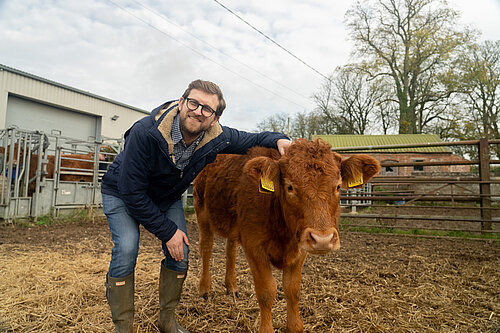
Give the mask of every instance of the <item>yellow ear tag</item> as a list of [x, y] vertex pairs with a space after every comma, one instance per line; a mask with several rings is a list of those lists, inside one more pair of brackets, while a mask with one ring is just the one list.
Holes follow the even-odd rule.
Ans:
[[273, 181], [270, 180], [265, 178], [260, 178], [260, 183], [259, 192], [263, 193], [267, 193], [274, 192], [274, 185]]
[[361, 173], [358, 178], [352, 181], [348, 181], [348, 187], [350, 188], [355, 187], [361, 185], [363, 185], [363, 176]]

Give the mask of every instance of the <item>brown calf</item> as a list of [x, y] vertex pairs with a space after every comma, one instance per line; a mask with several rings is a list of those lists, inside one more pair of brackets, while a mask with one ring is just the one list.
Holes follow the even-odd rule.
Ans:
[[[94, 160], [94, 153], [90, 152], [85, 154], [61, 154], [61, 171], [60, 180], [63, 181], [86, 182], [93, 182]], [[47, 159], [46, 174], [43, 176], [50, 179], [54, 178], [55, 162], [55, 155], [48, 155]], [[36, 174], [38, 159], [38, 154], [32, 154], [30, 161], [30, 179], [34, 178]], [[35, 183], [31, 182], [29, 188], [29, 195], [33, 194], [35, 187]], [[108, 146], [101, 146], [101, 152], [107, 153], [112, 149]], [[99, 156], [99, 160], [103, 161], [107, 155], [100, 153]]]
[[303, 332], [303, 325], [298, 310], [302, 266], [307, 254], [325, 254], [341, 248], [338, 229], [340, 188], [347, 188], [349, 183], [356, 185], [357, 181], [366, 182], [380, 170], [379, 163], [372, 157], [365, 155], [357, 155], [345, 160], [338, 154], [331, 151], [331, 146], [321, 140], [311, 141], [300, 139], [292, 144], [283, 157], [274, 149], [257, 147], [252, 149], [245, 155], [220, 155], [215, 162], [207, 166], [194, 181], [195, 206], [200, 234], [200, 251], [202, 258], [202, 272], [199, 284], [200, 293], [205, 296], [211, 289], [209, 266], [215, 232], [227, 239], [225, 284], [228, 292], [237, 293], [235, 266], [238, 245], [242, 245], [252, 273], [261, 316], [259, 332], [274, 333], [271, 317], [271, 310], [276, 294], [276, 282], [272, 275], [272, 266], [283, 271], [283, 287], [287, 302], [287, 332]]

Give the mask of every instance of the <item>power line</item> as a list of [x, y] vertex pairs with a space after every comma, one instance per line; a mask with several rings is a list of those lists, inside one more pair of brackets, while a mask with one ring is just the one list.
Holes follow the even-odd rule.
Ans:
[[125, 8], [121, 6], [112, 0], [106, 0], [133, 17], [147, 25], [151, 28], [157, 31], [175, 41], [185, 47], [189, 49], [193, 52], [205, 58], [211, 62], [217, 65], [231, 73], [264, 90], [267, 91], [275, 96], [287, 101], [290, 103], [300, 107], [304, 109], [308, 109], [306, 107], [295, 102], [287, 98], [282, 96], [275, 92], [259, 84], [254, 82], [247, 78], [223, 65], [212, 59], [208, 57], [204, 54], [192, 47], [158, 28], [136, 15]]
[[302, 97], [308, 100], [311, 98], [305, 96], [301, 93], [296, 91], [276, 80], [263, 73], [256, 69], [241, 61], [230, 55], [223, 52], [216, 47], [200, 38], [192, 33], [182, 28], [181, 26], [165, 17], [165, 16], [135, 0], [131, 0], [143, 8], [147, 10], [164, 20], [174, 25], [179, 29], [188, 34], [194, 38], [207, 45], [221, 54], [232, 59], [240, 64], [257, 73], [263, 77], [275, 83], [297, 95]]
[[269, 37], [250, 23], [237, 14], [233, 11], [218, 1], [216, 0], [212, 0], [218, 4], [233, 15], [235, 16], [249, 26], [254, 30], [274, 44], [280, 48], [294, 58], [324, 78], [328, 80], [330, 80], [329, 78], [301, 59], [285, 48], [271, 38]]

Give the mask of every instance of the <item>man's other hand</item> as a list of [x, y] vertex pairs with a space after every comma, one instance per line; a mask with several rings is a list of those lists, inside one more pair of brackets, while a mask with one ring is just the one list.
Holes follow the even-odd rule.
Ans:
[[168, 250], [171, 256], [174, 260], [179, 261], [183, 260], [184, 257], [183, 244], [184, 243], [189, 246], [189, 241], [187, 236], [182, 230], [178, 229], [172, 237], [166, 244]]

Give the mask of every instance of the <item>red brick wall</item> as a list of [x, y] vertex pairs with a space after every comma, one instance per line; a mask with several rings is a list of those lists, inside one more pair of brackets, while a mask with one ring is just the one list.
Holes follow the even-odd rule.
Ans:
[[[458, 156], [448, 153], [401, 153], [397, 154], [393, 153], [368, 153], [380, 162], [391, 161], [402, 163], [411, 163], [417, 160], [421, 160], [424, 162], [459, 161], [466, 161]], [[463, 172], [470, 172], [470, 165], [447, 165], [443, 166], [423, 166], [423, 171], [414, 171], [414, 166], [402, 167], [393, 167], [392, 169], [398, 172], [392, 175], [403, 176], [417, 175], [422, 172], [444, 172], [448, 173]], [[384, 167], [382, 167], [381, 175], [387, 175], [386, 171]], [[341, 154], [345, 157], [352, 155], [353, 154]]]

